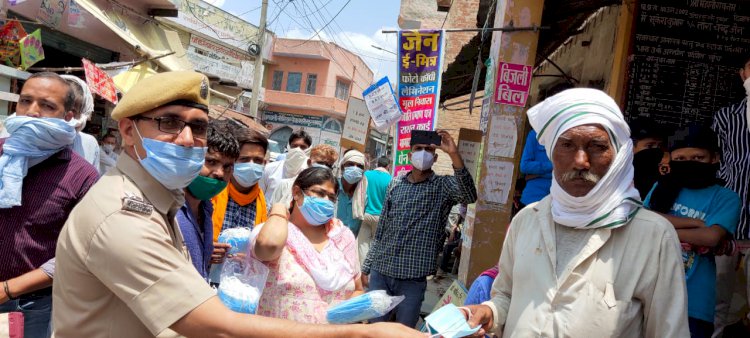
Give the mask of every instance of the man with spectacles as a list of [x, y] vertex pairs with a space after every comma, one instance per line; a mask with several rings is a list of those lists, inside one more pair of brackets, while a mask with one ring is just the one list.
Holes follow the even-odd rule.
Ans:
[[338, 191], [339, 199], [337, 206], [337, 210], [336, 217], [342, 221], [353, 233], [357, 237], [361, 226], [365, 203], [366, 189], [362, 190], [363, 184], [362, 180], [365, 167], [365, 155], [356, 150], [351, 149], [344, 153], [341, 162], [341, 177], [338, 182], [340, 186]]
[[[332, 169], [338, 158], [338, 155], [334, 148], [329, 145], [324, 144], [320, 144], [310, 149], [310, 156], [305, 165], [305, 167], [322, 167]], [[293, 198], [292, 191], [292, 187], [297, 175], [292, 176], [292, 177], [281, 180], [271, 195], [268, 205], [272, 206], [277, 203], [281, 203], [285, 205], [289, 206]]]
[[[239, 227], [246, 227], [253, 229], [255, 225], [263, 223], [267, 220], [266, 198], [258, 183], [262, 175], [266, 162], [266, 154], [268, 147], [268, 139], [262, 134], [254, 129], [242, 127], [233, 127], [232, 132], [240, 147], [240, 153], [236, 163], [228, 186], [211, 200], [213, 205], [213, 240], [215, 248], [219, 246], [218, 237], [222, 230]], [[212, 264], [209, 277], [212, 284], [218, 284], [223, 264]]]
[[166, 72], [143, 79], [126, 94], [112, 113], [122, 133], [124, 148], [116, 166], [93, 187], [70, 216], [60, 235], [57, 248], [58, 273], [54, 282], [53, 337], [136, 337], [165, 336], [208, 337], [344, 337], [393, 336], [420, 337], [417, 333], [398, 326], [367, 327], [363, 326], [313, 326], [237, 313], [226, 308], [192, 265], [174, 216], [185, 201], [183, 191], [200, 173], [207, 150], [208, 104], [208, 80], [204, 75], [193, 72]]

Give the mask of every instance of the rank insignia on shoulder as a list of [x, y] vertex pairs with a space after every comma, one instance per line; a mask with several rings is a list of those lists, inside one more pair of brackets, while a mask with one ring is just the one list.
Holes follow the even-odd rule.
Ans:
[[153, 206], [139, 197], [126, 192], [126, 196], [122, 198], [123, 203], [122, 210], [124, 210], [146, 215], [150, 215], [153, 211]]

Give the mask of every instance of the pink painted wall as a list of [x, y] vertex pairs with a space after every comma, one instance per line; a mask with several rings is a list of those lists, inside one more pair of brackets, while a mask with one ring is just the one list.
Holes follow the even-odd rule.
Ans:
[[352, 82], [352, 74], [355, 83], [352, 89], [351, 95], [362, 99], [362, 91], [373, 83], [373, 73], [360, 57], [333, 43], [318, 41], [312, 41], [302, 44], [305, 40], [279, 38], [275, 41], [272, 60], [276, 64], [269, 67], [267, 75], [267, 88], [271, 88], [273, 74], [273, 70], [284, 70], [284, 81], [282, 85], [282, 91], [286, 88], [287, 73], [291, 71], [295, 72], [301, 69], [310, 71], [303, 71], [303, 83], [301, 91], [303, 91], [307, 73], [318, 72], [318, 87], [315, 94], [330, 97], [335, 97], [336, 79]]

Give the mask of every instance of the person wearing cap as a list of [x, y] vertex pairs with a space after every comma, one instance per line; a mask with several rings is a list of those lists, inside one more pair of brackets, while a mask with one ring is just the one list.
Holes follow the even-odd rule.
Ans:
[[[458, 203], [469, 204], [474, 203], [477, 198], [476, 187], [470, 173], [466, 167], [453, 139], [447, 131], [438, 130], [437, 134], [441, 137], [440, 144], [427, 144], [415, 137], [411, 137], [411, 148], [408, 156], [413, 167], [411, 171], [394, 178], [387, 192], [376, 234], [362, 268], [364, 286], [369, 285], [369, 290], [385, 290], [390, 296], [405, 296], [404, 300], [391, 311], [383, 316], [374, 320], [375, 322], [391, 320], [391, 315], [395, 314], [395, 321], [413, 328], [417, 324], [427, 285], [427, 276], [434, 275], [437, 269], [437, 257], [443, 246], [445, 238], [444, 230], [452, 207]], [[431, 169], [437, 158], [436, 149], [440, 149], [450, 157], [455, 175], [438, 175]]]
[[70, 85], [56, 73], [42, 72], [30, 76], [22, 87], [15, 114], [4, 120], [11, 136], [0, 140], [0, 313], [21, 311], [24, 315], [24, 336], [29, 337], [48, 337], [53, 292], [50, 287], [55, 273], [55, 249], [59, 233], [70, 212], [99, 177], [95, 168], [71, 149], [77, 132], [70, 123], [74, 114], [74, 95]]
[[660, 213], [672, 223], [682, 244], [682, 254], [685, 271], [688, 297], [688, 317], [691, 337], [711, 337], [714, 331], [714, 321], [716, 301], [716, 266], [714, 249], [724, 240], [732, 237], [738, 221], [741, 207], [739, 196], [734, 192], [722, 186], [716, 176], [719, 165], [718, 144], [716, 135], [707, 127], [692, 125], [676, 133], [669, 139], [670, 161], [670, 173], [662, 177], [649, 194], [644, 202], [645, 206]]
[[672, 225], [660, 215], [642, 208], [638, 192], [632, 185], [632, 168], [633, 145], [628, 127], [616, 102], [604, 92], [587, 88], [575, 88], [558, 93], [529, 109], [528, 118], [553, 164], [553, 180], [550, 195], [536, 204], [523, 209], [511, 221], [500, 256], [497, 276], [492, 287], [492, 299], [479, 305], [469, 305], [469, 326], [483, 325], [477, 334], [492, 331], [503, 337], [689, 337], [685, 283], [677, 235]]
[[95, 137], [82, 131], [85, 127], [87, 122], [94, 110], [94, 102], [92, 94], [86, 82], [78, 77], [66, 74], [61, 76], [69, 83], [75, 95], [74, 111], [74, 116], [69, 122], [76, 130], [76, 136], [73, 146], [73, 150], [89, 162], [102, 174], [100, 170], [100, 148], [98, 142]]
[[53, 337], [151, 337], [155, 336], [220, 337], [282, 337], [295, 336], [318, 337], [387, 336], [418, 337], [415, 333], [396, 326], [385, 326], [369, 330], [362, 326], [342, 326], [338, 327], [308, 326], [292, 322], [235, 313], [226, 308], [192, 265], [181, 233], [175, 221], [175, 216], [185, 201], [183, 189], [199, 176], [207, 150], [209, 87], [208, 79], [202, 74], [189, 71], [160, 73], [142, 80], [128, 91], [112, 113], [122, 135], [124, 150], [115, 167], [98, 181], [72, 213], [60, 234], [57, 247], [58, 269], [53, 288]]
[[634, 145], [633, 148], [634, 183], [636, 188], [639, 192], [641, 199], [644, 199], [658, 179], [662, 174], [662, 168], [668, 167], [669, 159], [669, 154], [665, 152], [666, 134], [663, 127], [650, 120], [643, 119], [630, 122], [631, 136]]
[[351, 148], [343, 154], [340, 167], [341, 176], [338, 180], [339, 185], [336, 217], [342, 221], [352, 232], [356, 238], [358, 236], [362, 221], [366, 199], [366, 185], [363, 180], [365, 165], [365, 156], [360, 152]]

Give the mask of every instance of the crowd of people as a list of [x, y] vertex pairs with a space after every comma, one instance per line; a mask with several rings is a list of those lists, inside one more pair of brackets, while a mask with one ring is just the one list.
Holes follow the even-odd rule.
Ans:
[[[23, 84], [15, 113], [4, 122], [9, 136], [0, 139], [0, 312], [23, 312], [25, 337], [241, 336], [246, 337], [425, 337], [416, 330], [429, 279], [451, 271], [450, 258], [460, 247], [462, 220], [468, 205], [477, 201], [476, 186], [450, 134], [439, 130], [440, 144], [411, 143], [412, 171], [392, 178], [389, 158], [378, 158], [371, 168], [364, 154], [351, 148], [340, 153], [330, 145], [315, 145], [304, 130], [290, 134], [287, 154], [270, 164], [265, 133], [227, 120], [208, 119], [208, 78], [196, 72], [166, 72], [144, 79], [127, 92], [112, 113], [121, 137], [107, 133], [100, 144], [81, 131], [93, 109], [93, 99], [86, 85], [77, 78], [42, 72], [33, 75]], [[525, 180], [519, 210], [510, 223], [497, 265], [482, 273], [471, 286], [463, 313], [470, 327], [482, 327], [474, 336], [669, 337], [730, 337], [746, 335], [747, 319], [732, 318], [729, 311], [740, 252], [748, 251], [748, 170], [750, 135], [746, 101], [717, 113], [711, 126], [692, 124], [670, 132], [646, 120], [628, 124], [614, 100], [599, 90], [573, 87], [548, 98], [528, 110], [532, 132], [528, 134], [520, 168]], [[257, 260], [269, 270], [255, 316], [232, 311], [215, 294], [227, 260]], [[328, 325], [325, 314], [331, 306], [373, 290], [404, 298], [391, 311], [365, 324]], [[219, 239], [221, 233], [247, 227], [248, 250], [241, 252]], [[453, 175], [437, 175], [432, 169], [440, 151], [451, 160]], [[740, 72], [750, 94], [750, 61]]]
[[[351, 149], [339, 154], [331, 145], [314, 145], [305, 130], [291, 134], [288, 153], [280, 160], [268, 163], [268, 140], [263, 133], [228, 120], [208, 119], [208, 79], [195, 72], [167, 72], [145, 79], [126, 93], [111, 115], [118, 123], [120, 138], [108, 133], [100, 144], [81, 131], [93, 109], [91, 92], [78, 80], [49, 73], [35, 73], [23, 85], [15, 114], [4, 121], [9, 135], [0, 139], [0, 261], [0, 312], [23, 312], [25, 337], [257, 336], [262, 337], [301, 335], [324, 337], [420, 337], [415, 328], [426, 287], [426, 277], [435, 273], [435, 259], [445, 240], [443, 229], [453, 204], [475, 202], [477, 192], [450, 134], [440, 131], [441, 144], [413, 144], [413, 156], [420, 156], [411, 174], [391, 181], [389, 158], [378, 158], [371, 169], [363, 153]], [[245, 259], [251, 256], [270, 270], [255, 316], [232, 312], [215, 296], [223, 265], [229, 259]], [[406, 299], [389, 314], [364, 325], [325, 325], [327, 308], [377, 287]], [[230, 244], [218, 241], [220, 233], [233, 228], [250, 229], [248, 252], [236, 253]], [[453, 161], [456, 176], [437, 176], [431, 170], [439, 148]]]

